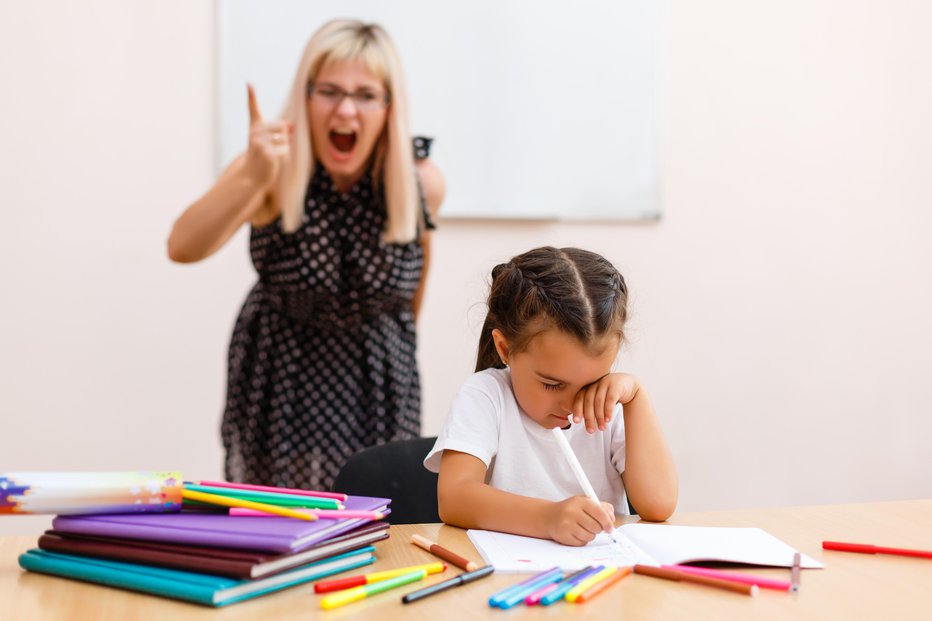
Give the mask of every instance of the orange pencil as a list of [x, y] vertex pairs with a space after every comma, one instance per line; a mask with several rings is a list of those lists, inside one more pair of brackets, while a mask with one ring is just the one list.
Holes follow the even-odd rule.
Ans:
[[629, 565], [628, 567], [622, 567], [602, 581], [598, 582], [582, 593], [575, 599], [575, 603], [582, 603], [588, 601], [599, 593], [628, 575], [632, 574], [632, 569]]
[[433, 542], [418, 534], [413, 534], [412, 540], [415, 544], [438, 557], [466, 571], [474, 571], [479, 568], [476, 563], [465, 558]]

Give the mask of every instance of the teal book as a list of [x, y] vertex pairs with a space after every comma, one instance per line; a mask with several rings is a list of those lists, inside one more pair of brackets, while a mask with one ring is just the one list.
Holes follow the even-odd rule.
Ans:
[[158, 595], [215, 607], [227, 605], [319, 579], [334, 574], [374, 563], [374, 547], [368, 546], [265, 578], [250, 580], [240, 580], [217, 576], [52, 552], [36, 549], [28, 550], [19, 557], [20, 566], [27, 570]]

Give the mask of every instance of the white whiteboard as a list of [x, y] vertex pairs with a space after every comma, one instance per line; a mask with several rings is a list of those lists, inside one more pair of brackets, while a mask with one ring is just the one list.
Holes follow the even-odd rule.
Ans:
[[453, 3], [425, 0], [221, 0], [218, 5], [219, 33], [219, 162], [222, 167], [245, 147], [248, 123], [245, 82], [254, 83], [264, 116], [273, 117], [279, 113], [305, 43], [320, 25], [332, 18], [344, 17], [382, 24], [399, 47], [409, 87], [412, 131], [435, 139], [431, 157], [447, 178], [447, 196], [442, 209], [443, 217], [584, 220], [647, 219], [658, 218], [657, 7], [651, 0], [584, 0], [547, 4], [530, 0], [475, 0]]

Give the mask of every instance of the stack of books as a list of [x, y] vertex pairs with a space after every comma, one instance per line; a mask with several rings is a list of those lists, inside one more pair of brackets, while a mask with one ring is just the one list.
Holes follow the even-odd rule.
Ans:
[[[371, 564], [375, 561], [373, 544], [388, 537], [388, 523], [365, 517], [323, 517], [311, 522], [288, 517], [231, 515], [227, 510], [211, 511], [202, 508], [172, 513], [103, 514], [58, 516], [38, 541], [38, 548], [28, 550], [18, 558], [21, 566], [27, 570], [153, 594], [213, 606], [223, 606]], [[346, 511], [388, 513], [390, 499], [349, 495], [344, 502]]]

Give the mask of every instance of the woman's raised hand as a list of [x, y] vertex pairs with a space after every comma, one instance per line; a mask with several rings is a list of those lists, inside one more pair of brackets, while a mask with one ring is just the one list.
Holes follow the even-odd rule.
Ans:
[[249, 143], [244, 163], [245, 171], [261, 186], [268, 189], [276, 180], [282, 165], [290, 156], [293, 124], [283, 121], [264, 121], [260, 112], [252, 85], [247, 84], [250, 126], [249, 131]]

